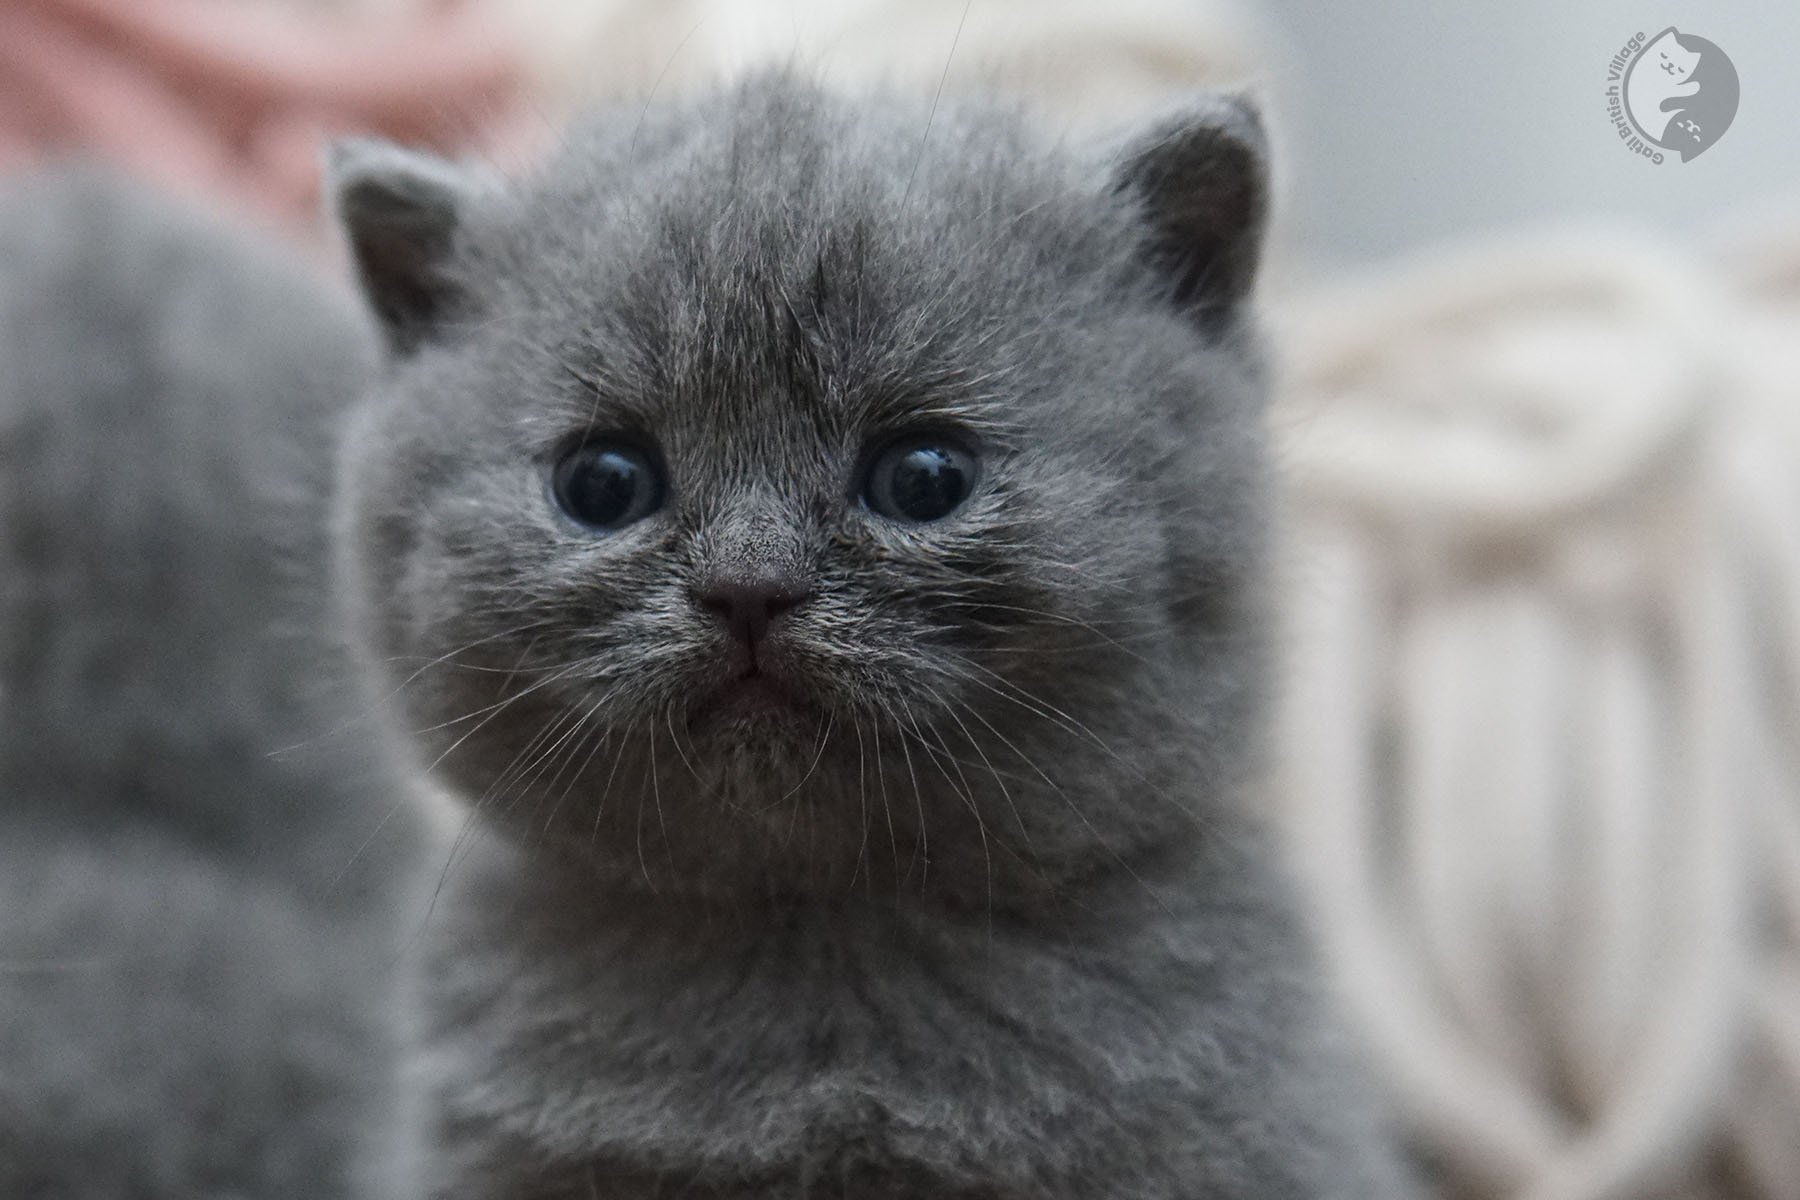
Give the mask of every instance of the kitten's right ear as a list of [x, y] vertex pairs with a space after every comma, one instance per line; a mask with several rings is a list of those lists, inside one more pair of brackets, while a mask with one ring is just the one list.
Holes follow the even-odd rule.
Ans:
[[373, 139], [354, 139], [333, 144], [328, 155], [328, 177], [338, 219], [345, 232], [363, 290], [395, 353], [403, 356], [417, 349], [461, 299], [461, 287], [445, 269], [465, 207], [480, 188], [474, 174], [442, 159]]

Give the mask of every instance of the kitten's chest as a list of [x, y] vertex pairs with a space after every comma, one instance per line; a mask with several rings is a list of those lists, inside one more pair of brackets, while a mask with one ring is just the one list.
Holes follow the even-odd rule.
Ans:
[[[495, 920], [492, 937], [462, 935], [436, 965], [427, 1062], [444, 1116], [445, 1141], [470, 1157], [462, 1176], [511, 1175], [532, 1162], [545, 1194], [586, 1196], [590, 1175], [607, 1196], [718, 1196], [999, 1197], [1013, 1194], [992, 1177], [999, 1147], [1033, 1139], [1036, 1129], [1095, 1118], [1093, 1097], [1117, 1093], [1121, 1079], [1149, 1080], [1167, 1067], [1152, 1029], [1160, 1017], [1133, 1004], [1128, 988], [1100, 987], [1092, 963], [1033, 952], [1003, 931], [948, 931], [888, 914], [842, 911], [824, 917], [765, 913], [761, 926], [733, 920], [671, 930], [640, 920], [600, 921], [552, 941], [521, 941], [516, 916]], [[713, 1182], [693, 1191], [669, 1190], [677, 1177]], [[1117, 1029], [1118, 1037], [1078, 1036], [1077, 1026]]]

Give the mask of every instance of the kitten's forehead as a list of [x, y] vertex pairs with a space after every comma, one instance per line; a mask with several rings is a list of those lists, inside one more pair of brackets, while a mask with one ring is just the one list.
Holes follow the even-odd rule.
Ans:
[[1131, 250], [1124, 222], [1076, 161], [1030, 142], [1020, 122], [987, 109], [973, 118], [941, 113], [926, 137], [926, 111], [871, 114], [788, 84], [745, 90], [703, 112], [677, 111], [601, 120], [573, 134], [561, 161], [498, 211], [501, 254], [529, 275], [538, 336], [555, 338], [608, 395], [705, 418], [755, 411], [783, 437], [810, 428], [829, 439], [850, 425], [914, 420], [991, 421], [1000, 414], [971, 396], [1018, 393], [1008, 376], [1044, 363], [1044, 349]]
[[853, 241], [863, 251], [898, 242], [919, 251], [935, 245], [957, 261], [1030, 212], [1049, 222], [1092, 220], [1105, 205], [1082, 204], [1086, 171], [1076, 156], [1045, 144], [1021, 114], [988, 106], [940, 112], [897, 100], [890, 107], [849, 100], [777, 76], [689, 107], [672, 107], [647, 113], [602, 112], [571, 133], [558, 161], [538, 178], [546, 217], [561, 215], [546, 231], [582, 230], [585, 216], [624, 216], [661, 223], [665, 248], [677, 253], [718, 253], [743, 261]]

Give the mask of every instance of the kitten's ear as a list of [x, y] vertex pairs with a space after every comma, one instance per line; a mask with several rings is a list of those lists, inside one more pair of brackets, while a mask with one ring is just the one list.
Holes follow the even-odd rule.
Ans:
[[1204, 323], [1226, 318], [1250, 291], [1257, 271], [1268, 208], [1267, 138], [1255, 103], [1240, 95], [1219, 95], [1161, 124], [1130, 144], [1113, 172], [1114, 187], [1137, 198], [1150, 231], [1146, 248], [1152, 262], [1169, 280], [1175, 301]]
[[461, 298], [460, 287], [445, 269], [465, 207], [482, 186], [473, 173], [444, 160], [373, 139], [354, 139], [335, 143], [328, 152], [329, 187], [338, 219], [344, 229], [364, 293], [383, 326], [391, 348], [399, 355], [409, 354], [420, 345]]

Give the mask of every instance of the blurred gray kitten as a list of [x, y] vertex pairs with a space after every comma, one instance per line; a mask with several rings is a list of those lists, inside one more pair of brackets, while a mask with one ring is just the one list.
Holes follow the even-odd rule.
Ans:
[[401, 786], [367, 724], [352, 721], [355, 690], [327, 598], [326, 502], [338, 417], [377, 364], [368, 322], [270, 250], [92, 170], [63, 170], [0, 191], [0, 1196], [38, 1200], [387, 1197], [409, 1194], [394, 1148], [398, 1130], [393, 911], [416, 828], [394, 805]]
[[507, 183], [374, 142], [339, 148], [334, 187], [364, 284], [391, 342], [392, 373], [359, 412], [344, 451], [340, 533], [357, 637], [401, 708], [418, 758], [470, 814], [429, 927], [425, 1069], [438, 1106], [436, 1195], [450, 1197], [1263, 1198], [1388, 1200], [1408, 1194], [1360, 1081], [1321, 1012], [1314, 965], [1248, 802], [1262, 698], [1266, 527], [1261, 374], [1247, 310], [1266, 208], [1264, 140], [1253, 108], [1217, 97], [1125, 146], [1079, 154], [1050, 146], [1005, 110], [845, 102], [778, 75], [693, 103], [619, 108], [582, 125], [538, 177]]

